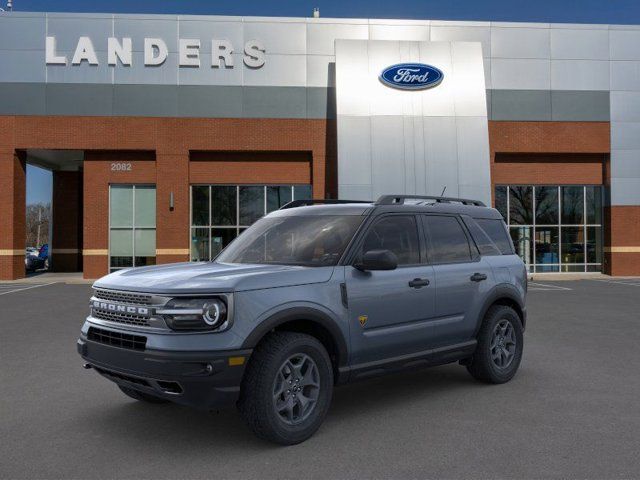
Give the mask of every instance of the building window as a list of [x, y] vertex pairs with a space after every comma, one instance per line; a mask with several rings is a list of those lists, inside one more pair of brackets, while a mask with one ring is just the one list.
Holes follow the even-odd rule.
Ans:
[[111, 271], [123, 268], [152, 265], [156, 264], [156, 191], [155, 186], [143, 185], [110, 185], [109, 218], [109, 266]]
[[191, 190], [191, 261], [205, 261], [215, 258], [219, 252], [245, 229], [264, 215], [279, 208], [283, 205], [293, 200], [312, 198], [312, 190], [310, 185], [192, 185]]
[[531, 272], [600, 272], [602, 268], [603, 243], [602, 236], [602, 186], [550, 186], [510, 185], [508, 186], [496, 186], [494, 192], [495, 206], [505, 218], [516, 250]]

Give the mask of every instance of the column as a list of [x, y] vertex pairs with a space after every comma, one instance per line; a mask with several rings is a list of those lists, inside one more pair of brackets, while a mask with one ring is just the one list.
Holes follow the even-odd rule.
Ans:
[[11, 280], [25, 277], [25, 266], [24, 262], [26, 229], [25, 225], [26, 185], [26, 171], [25, 156], [23, 152], [16, 153], [10, 146], [0, 146], [0, 280]]

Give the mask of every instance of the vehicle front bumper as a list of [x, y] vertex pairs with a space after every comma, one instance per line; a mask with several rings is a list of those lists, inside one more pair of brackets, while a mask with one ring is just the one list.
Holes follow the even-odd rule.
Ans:
[[86, 368], [92, 368], [102, 375], [117, 384], [166, 399], [173, 402], [202, 409], [214, 409], [234, 405], [238, 398], [244, 370], [251, 354], [251, 350], [188, 352], [149, 350], [138, 351], [107, 345], [89, 340], [83, 333], [77, 342], [77, 350], [86, 363]]

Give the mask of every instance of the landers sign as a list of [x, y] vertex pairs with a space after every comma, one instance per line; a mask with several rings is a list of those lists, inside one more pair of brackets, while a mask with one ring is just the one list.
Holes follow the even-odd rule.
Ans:
[[[106, 42], [107, 58], [100, 60], [97, 55], [94, 45], [90, 37], [86, 36], [80, 36], [71, 61], [71, 65], [80, 65], [84, 62], [90, 65], [99, 65], [100, 61], [106, 61], [109, 66], [132, 66], [133, 43], [131, 38], [121, 38], [109, 37]], [[234, 68], [234, 47], [230, 41], [223, 39], [211, 39], [211, 68]], [[144, 66], [159, 66], [165, 63], [168, 56], [168, 46], [162, 38], [144, 38]], [[200, 50], [201, 46], [200, 39], [180, 39], [178, 41], [178, 50], [179, 66], [197, 68], [201, 66]], [[265, 48], [261, 41], [255, 40], [249, 40], [244, 43], [243, 56], [243, 63], [249, 68], [261, 68], [265, 62]], [[66, 55], [59, 55], [56, 49], [56, 36], [46, 36], [46, 65], [68, 65], [69, 61]]]

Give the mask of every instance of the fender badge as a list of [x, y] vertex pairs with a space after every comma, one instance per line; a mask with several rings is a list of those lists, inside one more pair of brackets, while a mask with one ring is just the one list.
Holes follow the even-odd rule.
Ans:
[[368, 319], [368, 316], [364, 315], [360, 315], [358, 318], [359, 322], [362, 328], [363, 327], [364, 327]]

